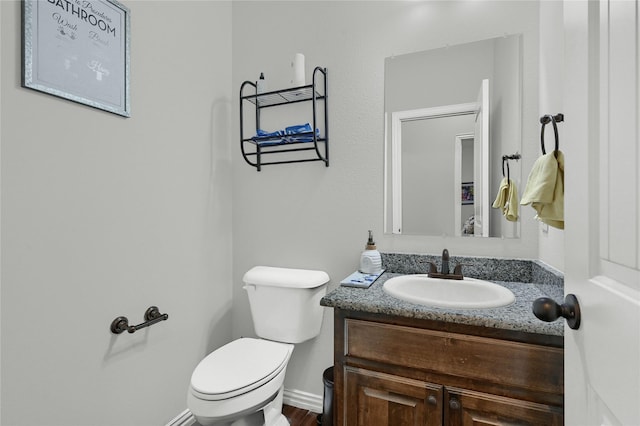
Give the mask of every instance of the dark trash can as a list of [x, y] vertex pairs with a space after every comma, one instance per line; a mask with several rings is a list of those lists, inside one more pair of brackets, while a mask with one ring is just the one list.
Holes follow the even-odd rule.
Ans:
[[334, 366], [326, 369], [323, 374], [324, 391], [323, 400], [323, 411], [321, 419], [321, 426], [333, 426], [333, 399], [334, 377]]

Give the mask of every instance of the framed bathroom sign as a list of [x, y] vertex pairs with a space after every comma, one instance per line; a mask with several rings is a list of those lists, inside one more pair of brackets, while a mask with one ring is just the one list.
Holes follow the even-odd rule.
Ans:
[[115, 0], [23, 0], [23, 65], [22, 82], [23, 86], [123, 116], [130, 117], [130, 97], [129, 82], [130, 60], [130, 11]]

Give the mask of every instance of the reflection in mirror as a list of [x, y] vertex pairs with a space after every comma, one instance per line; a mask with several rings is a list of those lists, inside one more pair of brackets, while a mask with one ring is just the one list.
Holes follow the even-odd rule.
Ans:
[[[387, 58], [385, 64], [385, 232], [393, 234], [474, 237], [518, 237], [519, 223], [507, 222], [499, 210], [490, 208], [502, 178], [502, 155], [521, 151], [521, 79], [520, 36], [516, 35]], [[519, 165], [512, 165], [511, 177], [520, 184]]]

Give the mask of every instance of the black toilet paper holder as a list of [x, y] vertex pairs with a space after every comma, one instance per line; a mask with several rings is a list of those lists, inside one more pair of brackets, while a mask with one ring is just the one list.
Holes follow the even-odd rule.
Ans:
[[146, 311], [144, 315], [145, 322], [137, 325], [129, 325], [128, 318], [123, 316], [119, 316], [112, 321], [110, 328], [111, 332], [115, 334], [120, 334], [126, 331], [133, 333], [138, 330], [145, 328], [157, 323], [168, 319], [168, 313], [161, 314], [156, 306], [151, 306]]

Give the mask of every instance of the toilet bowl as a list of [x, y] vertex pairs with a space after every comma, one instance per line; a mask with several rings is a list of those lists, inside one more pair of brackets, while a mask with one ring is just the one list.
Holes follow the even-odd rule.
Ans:
[[277, 397], [283, 383], [287, 364], [293, 351], [293, 345], [252, 338], [241, 338], [230, 343], [213, 352], [200, 362], [193, 373], [188, 398], [188, 405], [200, 423], [204, 426], [226, 422], [263, 409]]
[[323, 271], [316, 271], [258, 266], [248, 271], [243, 279], [249, 298], [255, 331], [260, 338], [240, 338], [225, 345], [211, 353], [200, 362], [193, 372], [187, 398], [187, 406], [201, 426], [220, 425], [248, 425], [284, 426], [289, 424], [282, 414], [283, 385], [287, 365], [296, 343], [311, 339], [319, 334], [322, 318], [323, 308], [318, 304], [325, 292], [329, 277]]

